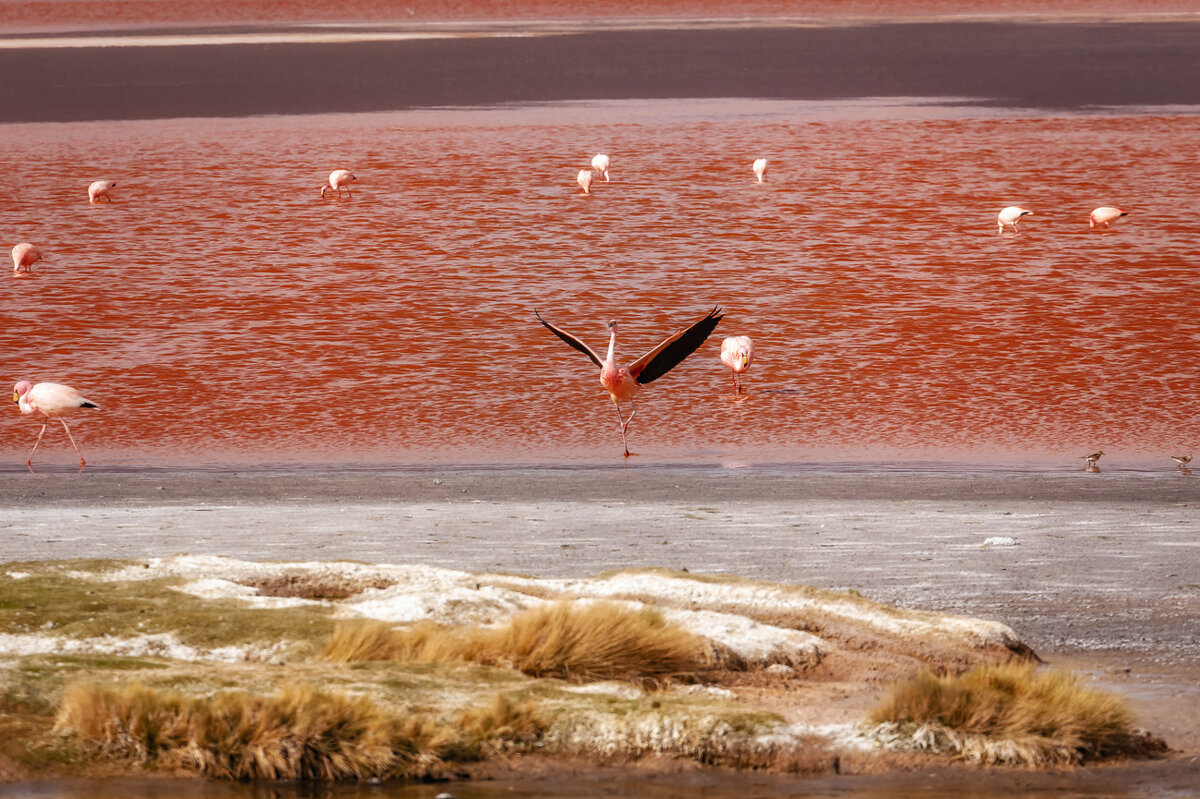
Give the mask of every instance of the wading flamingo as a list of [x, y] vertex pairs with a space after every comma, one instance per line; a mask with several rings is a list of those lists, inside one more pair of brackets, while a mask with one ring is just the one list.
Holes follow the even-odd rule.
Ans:
[[348, 195], [353, 196], [348, 184], [357, 180], [356, 176], [349, 170], [345, 169], [335, 169], [330, 173], [327, 184], [321, 186], [321, 197], [324, 198], [327, 192], [329, 193], [336, 192], [340, 198], [344, 187]]
[[752, 169], [759, 183], [763, 183], [768, 161], [766, 158], [759, 158], [754, 161], [752, 165]]
[[36, 262], [42, 259], [40, 252], [33, 244], [25, 242], [16, 244], [12, 250], [12, 258], [14, 265], [14, 272], [24, 271], [28, 272], [32, 270], [32, 265]]
[[1121, 217], [1127, 216], [1129, 212], [1117, 207], [1101, 206], [1092, 211], [1089, 217], [1089, 227], [1094, 228], [1099, 227], [1108, 228]]
[[600, 174], [607, 183], [610, 179], [609, 171], [610, 161], [609, 155], [604, 154], [596, 154], [591, 161], [591, 168]]
[[733, 336], [724, 338], [721, 349], [720, 360], [727, 367], [731, 369], [736, 394], [741, 394], [740, 375], [750, 368], [753, 358], [753, 342], [749, 336]]
[[1033, 212], [1019, 206], [1010, 206], [1001, 210], [997, 218], [998, 226], [998, 233], [1003, 233], [1006, 226], [1012, 228], [1013, 232], [1017, 232], [1017, 223], [1020, 218], [1026, 215], [1032, 215]]
[[[602, 360], [599, 355], [578, 338], [545, 321], [535, 309], [535, 315], [540, 323], [567, 344], [586, 355], [600, 370], [600, 382], [609, 393], [618, 413], [625, 457], [630, 457], [627, 441], [627, 429], [635, 414], [634, 396], [639, 386], [650, 383], [668, 372], [696, 350], [708, 337], [723, 317], [718, 307], [714, 307], [706, 316], [668, 337], [654, 348], [627, 366], [617, 364], [615, 354], [617, 323], [611, 320], [608, 325], [610, 338], [606, 357]], [[622, 402], [628, 402], [632, 408], [628, 419], [624, 418], [621, 409]]]
[[27, 460], [27, 465], [31, 466], [33, 456], [44, 435], [49, 419], [56, 418], [61, 422], [72, 444], [80, 458], [81, 468], [85, 465], [84, 459], [63, 417], [71, 414], [82, 408], [98, 408], [99, 406], [82, 396], [76, 389], [62, 384], [46, 382], [33, 384], [28, 381], [20, 381], [14, 387], [13, 401], [18, 403], [21, 414], [41, 413], [45, 419], [34, 446]]
[[118, 185], [113, 181], [100, 180], [94, 182], [89, 185], [88, 190], [89, 202], [94, 204], [98, 202], [102, 199], [108, 202], [112, 201], [110, 192]]
[[592, 170], [588, 169], [589, 170], [580, 170], [577, 175], [577, 181], [584, 194], [590, 194], [590, 187], [593, 179], [592, 174]]

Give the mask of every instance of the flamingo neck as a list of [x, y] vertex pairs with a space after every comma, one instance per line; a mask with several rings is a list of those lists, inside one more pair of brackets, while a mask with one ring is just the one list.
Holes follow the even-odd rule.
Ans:
[[605, 362], [610, 365], [615, 364], [615, 354], [616, 330], [612, 329], [610, 332], [610, 339]]

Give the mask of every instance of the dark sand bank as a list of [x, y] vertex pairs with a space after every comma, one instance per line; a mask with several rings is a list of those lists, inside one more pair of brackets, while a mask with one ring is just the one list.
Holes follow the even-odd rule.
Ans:
[[[1200, 105], [1200, 21], [1098, 23], [936, 22], [807, 26], [762, 22], [756, 26], [586, 29], [512, 36], [512, 24], [478, 25], [475, 34], [377, 41], [135, 46], [35, 46], [40, 36], [10, 37], [0, 49], [0, 122], [22, 122], [379, 111], [424, 107], [583, 100], [734, 97], [810, 100], [884, 96], [977, 98], [992, 105], [1046, 109], [1077, 109], [1091, 106]], [[430, 34], [442, 29], [416, 26], [410, 32]], [[320, 29], [322, 37], [340, 33], [336, 27]]]

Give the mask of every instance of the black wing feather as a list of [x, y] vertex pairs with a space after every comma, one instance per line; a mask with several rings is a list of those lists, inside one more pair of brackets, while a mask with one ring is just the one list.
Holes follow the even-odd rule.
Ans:
[[707, 315], [679, 334], [648, 361], [636, 377], [638, 383], [647, 384], [659, 378], [676, 366], [703, 344], [723, 317], [720, 307], [714, 307]]
[[535, 315], [542, 324], [559, 338], [573, 348], [583, 353], [589, 357], [597, 367], [602, 367], [602, 363], [596, 353], [579, 339], [542, 319], [535, 308]]

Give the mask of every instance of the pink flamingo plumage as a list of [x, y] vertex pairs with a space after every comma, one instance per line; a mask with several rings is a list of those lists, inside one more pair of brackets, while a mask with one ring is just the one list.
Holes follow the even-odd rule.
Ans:
[[1089, 217], [1089, 227], [1094, 228], [1098, 227], [1109, 228], [1111, 223], [1115, 222], [1122, 217], [1127, 216], [1129, 212], [1117, 207], [1101, 206], [1092, 211]]
[[583, 194], [590, 194], [590, 189], [593, 179], [592, 170], [588, 169], [589, 170], [580, 170], [577, 175], [577, 182], [581, 189]]
[[752, 170], [756, 176], [757, 182], [762, 183], [764, 180], [768, 162], [767, 158], [759, 158], [754, 161], [752, 165]]
[[731, 370], [736, 394], [741, 394], [740, 376], [751, 366], [753, 358], [753, 343], [750, 337], [746, 336], [725, 337], [722, 343], [720, 358], [721, 362]]
[[40, 252], [32, 243], [23, 242], [25, 243], [19, 243], [12, 248], [12, 258], [14, 265], [14, 272], [26, 271], [27, 272], [32, 271], [32, 265], [43, 258]]
[[31, 466], [33, 456], [44, 435], [49, 419], [56, 418], [61, 422], [72, 444], [80, 458], [81, 467], [85, 465], [84, 459], [63, 417], [71, 414], [82, 408], [98, 408], [99, 406], [82, 396], [76, 389], [62, 384], [47, 382], [33, 384], [28, 381], [20, 381], [14, 387], [13, 401], [18, 403], [21, 414], [40, 413], [45, 419], [34, 446], [27, 460], [27, 465]]
[[107, 202], [111, 202], [112, 200], [110, 192], [117, 187], [117, 183], [113, 181], [101, 180], [93, 182], [89, 185], [88, 190], [89, 202], [94, 204], [98, 202], [102, 199]]
[[1032, 215], [1033, 212], [1020, 206], [1008, 206], [1000, 211], [997, 218], [998, 229], [998, 233], [1003, 233], [1005, 227], [1011, 227], [1015, 234], [1018, 229], [1018, 222], [1024, 215]]
[[[617, 323], [611, 320], [608, 325], [610, 339], [606, 357], [603, 359], [580, 339], [545, 321], [535, 309], [535, 315], [540, 323], [570, 346], [586, 355], [600, 370], [600, 382], [609, 393], [616, 407], [621, 428], [625, 457], [630, 457], [627, 441], [627, 429], [635, 414], [634, 396], [640, 385], [648, 384], [667, 373], [702, 345], [723, 317], [718, 307], [714, 307], [706, 316], [668, 337], [655, 347], [627, 366], [618, 364], [615, 355]], [[622, 402], [630, 403], [631, 411], [628, 419], [624, 418], [621, 409]]]
[[606, 154], [596, 154], [591, 161], [591, 168], [602, 176], [607, 183], [610, 179], [609, 169], [610, 165], [610, 157]]
[[341, 198], [343, 187], [348, 195], [353, 196], [349, 184], [357, 180], [356, 176], [349, 170], [345, 169], [335, 169], [330, 174], [327, 183], [321, 187], [321, 197], [324, 198], [327, 192], [330, 193], [336, 192]]

